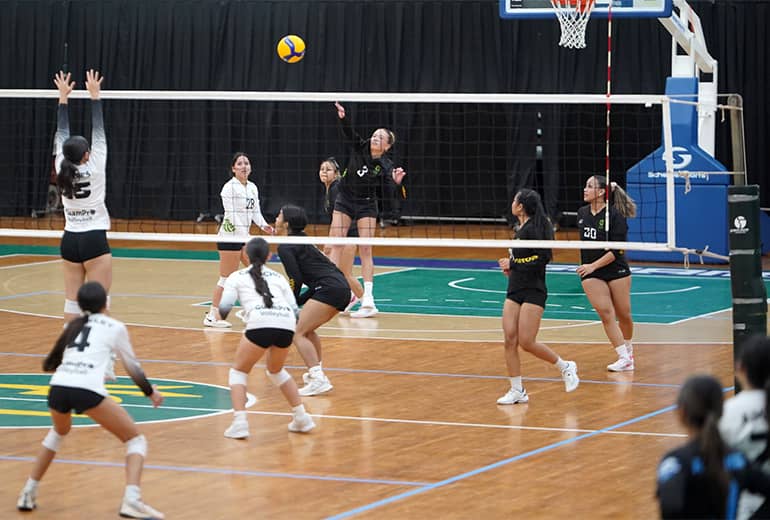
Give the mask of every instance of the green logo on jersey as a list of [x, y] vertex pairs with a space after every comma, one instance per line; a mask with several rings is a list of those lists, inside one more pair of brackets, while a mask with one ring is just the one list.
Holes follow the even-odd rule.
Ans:
[[[106, 386], [111, 398], [122, 405], [137, 423], [157, 422], [189, 419], [226, 413], [231, 411], [229, 388], [214, 385], [166, 379], [151, 379], [165, 398], [163, 405], [158, 408], [153, 408], [152, 404], [130, 378], [121, 376], [115, 382], [107, 382]], [[47, 403], [50, 374], [0, 374], [0, 428], [29, 428], [50, 427], [51, 423]], [[73, 414], [73, 426], [92, 426], [96, 424], [86, 416]], [[257, 401], [252, 395], [248, 395], [247, 407], [251, 406]]]
[[235, 231], [235, 226], [231, 223], [229, 219], [224, 219], [222, 223], [222, 228], [225, 232], [229, 232], [230, 233]]

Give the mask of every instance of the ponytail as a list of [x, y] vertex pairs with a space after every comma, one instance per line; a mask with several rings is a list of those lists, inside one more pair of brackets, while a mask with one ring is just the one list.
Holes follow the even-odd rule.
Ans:
[[611, 182], [611, 189], [610, 198], [614, 206], [623, 217], [632, 218], [636, 216], [636, 209], [637, 209], [635, 201], [615, 182]]
[[273, 308], [273, 297], [270, 291], [267, 283], [263, 276], [261, 271], [263, 264], [262, 262], [254, 262], [249, 269], [249, 273], [253, 280], [257, 293], [261, 295], [266, 308]]
[[720, 434], [718, 427], [719, 416], [713, 412], [709, 412], [706, 416], [700, 435], [700, 446], [704, 461], [705, 472], [713, 478], [719, 484], [719, 488], [725, 499], [726, 497], [730, 478], [724, 466], [724, 460], [727, 453], [727, 448]]
[[45, 372], [52, 372], [56, 370], [62, 361], [65, 348], [74, 341], [85, 325], [89, 318], [90, 313], [76, 318], [69, 322], [64, 330], [59, 337], [51, 350], [43, 362], [42, 367]]
[[78, 170], [76, 165], [66, 158], [64, 158], [61, 163], [60, 170], [57, 176], [56, 181], [57, 186], [65, 198], [72, 198], [74, 190], [74, 182], [75, 178], [78, 174]]
[[72, 136], [65, 140], [62, 146], [62, 152], [63, 158], [57, 178], [57, 185], [61, 191], [64, 197], [69, 198], [73, 197], [75, 179], [79, 176], [77, 165], [81, 163], [86, 153], [90, 152], [90, 146], [87, 140], [81, 136]]

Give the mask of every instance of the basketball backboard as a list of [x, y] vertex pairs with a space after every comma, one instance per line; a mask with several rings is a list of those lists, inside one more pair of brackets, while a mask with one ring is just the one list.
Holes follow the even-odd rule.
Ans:
[[[620, 18], [666, 18], [671, 16], [672, 10], [672, 0], [612, 0], [612, 16]], [[521, 18], [548, 18], [556, 16], [549, 0], [500, 0], [500, 17], [512, 19]], [[591, 17], [607, 18], [610, 0], [597, 0]]]

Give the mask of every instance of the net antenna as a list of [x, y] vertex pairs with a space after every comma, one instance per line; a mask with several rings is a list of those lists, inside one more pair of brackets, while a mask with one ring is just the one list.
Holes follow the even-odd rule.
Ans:
[[549, 0], [552, 6], [561, 27], [561, 37], [559, 43], [560, 46], [573, 49], [582, 49], [586, 47], [585, 36], [587, 24], [595, 5], [595, 0]]

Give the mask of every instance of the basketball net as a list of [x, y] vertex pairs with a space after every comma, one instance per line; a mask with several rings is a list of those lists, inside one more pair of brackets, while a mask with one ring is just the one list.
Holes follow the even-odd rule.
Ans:
[[561, 27], [561, 37], [559, 45], [566, 48], [581, 49], [586, 47], [585, 38], [585, 34], [588, 21], [595, 5], [595, 0], [550, 0]]

